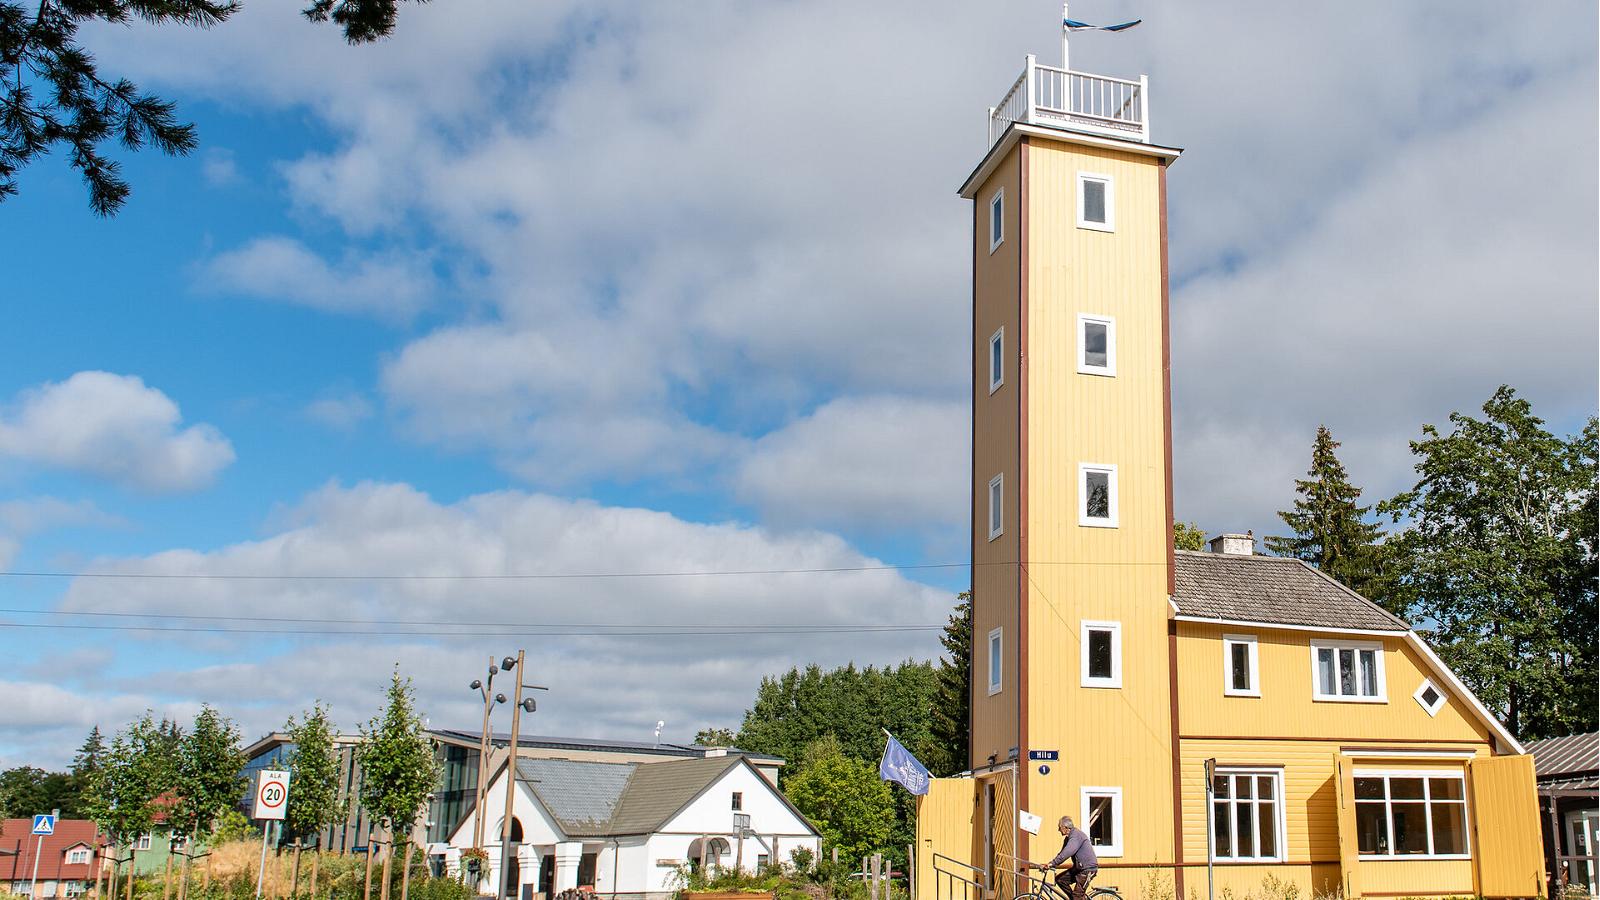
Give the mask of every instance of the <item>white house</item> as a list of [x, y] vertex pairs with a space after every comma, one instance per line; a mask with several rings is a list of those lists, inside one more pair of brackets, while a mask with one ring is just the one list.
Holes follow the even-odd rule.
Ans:
[[[508, 778], [504, 763], [490, 780], [485, 799], [491, 884], [508, 877], [519, 887], [515, 895], [523, 900], [545, 899], [570, 887], [590, 886], [600, 895], [659, 900], [677, 891], [676, 869], [684, 864], [738, 867], [752, 871], [769, 860], [788, 861], [797, 848], [820, 854], [820, 833], [745, 756], [714, 755], [651, 763], [611, 762], [547, 758], [518, 760], [511, 832], [514, 850], [508, 873], [500, 867], [500, 839]], [[457, 871], [461, 850], [472, 847], [474, 814], [470, 808], [440, 849], [446, 871]]]

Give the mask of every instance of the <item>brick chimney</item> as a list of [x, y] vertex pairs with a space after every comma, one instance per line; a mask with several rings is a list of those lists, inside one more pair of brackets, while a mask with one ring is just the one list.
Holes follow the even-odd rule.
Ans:
[[1249, 556], [1254, 555], [1254, 540], [1253, 531], [1248, 531], [1242, 534], [1238, 533], [1225, 533], [1217, 535], [1208, 542], [1210, 552], [1220, 554]]

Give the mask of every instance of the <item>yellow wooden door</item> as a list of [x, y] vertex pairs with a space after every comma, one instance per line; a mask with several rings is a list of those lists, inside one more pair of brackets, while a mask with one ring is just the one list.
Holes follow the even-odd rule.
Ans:
[[917, 858], [915, 862], [916, 900], [977, 900], [982, 889], [971, 883], [983, 881], [971, 868], [978, 781], [971, 778], [931, 778], [929, 792], [918, 799], [916, 823], [917, 843]]
[[1473, 850], [1479, 893], [1482, 897], [1507, 898], [1543, 897], [1545, 892], [1540, 824], [1532, 756], [1521, 755], [1473, 759], [1467, 767], [1472, 791]]
[[1360, 893], [1358, 832], [1354, 804], [1353, 770], [1349, 762], [1341, 755], [1335, 754], [1336, 817], [1343, 893], [1344, 898], [1360, 898]]

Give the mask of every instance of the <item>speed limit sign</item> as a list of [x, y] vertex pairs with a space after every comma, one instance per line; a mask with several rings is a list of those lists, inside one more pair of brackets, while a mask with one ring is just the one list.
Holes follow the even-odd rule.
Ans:
[[254, 793], [253, 818], [257, 820], [280, 820], [285, 819], [289, 786], [289, 772], [277, 770], [261, 770], [258, 775]]

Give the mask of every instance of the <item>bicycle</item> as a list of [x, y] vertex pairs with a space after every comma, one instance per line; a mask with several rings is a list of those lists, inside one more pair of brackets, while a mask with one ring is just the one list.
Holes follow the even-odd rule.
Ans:
[[[1037, 880], [1040, 889], [1019, 895], [1014, 900], [1071, 900], [1070, 893], [1061, 889], [1051, 878], [1042, 876]], [[1115, 887], [1110, 885], [1099, 887], [1093, 885], [1093, 876], [1085, 893], [1086, 900], [1123, 900]], [[1041, 868], [1040, 872], [1050, 872], [1050, 868]], [[1031, 877], [1024, 875], [1031, 882], [1035, 880]]]

